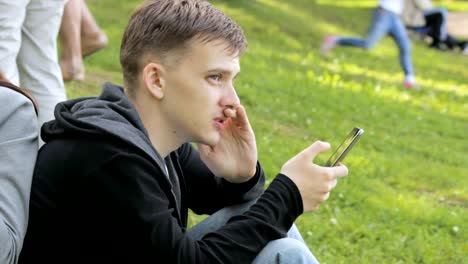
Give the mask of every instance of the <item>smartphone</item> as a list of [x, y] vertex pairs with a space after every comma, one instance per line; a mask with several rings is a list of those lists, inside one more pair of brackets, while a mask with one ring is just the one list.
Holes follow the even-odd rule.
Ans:
[[364, 130], [360, 128], [356, 127], [354, 127], [349, 133], [343, 141], [333, 153], [330, 157], [325, 164], [325, 167], [332, 167], [336, 165], [337, 163], [342, 161], [354, 145], [359, 139], [364, 132]]

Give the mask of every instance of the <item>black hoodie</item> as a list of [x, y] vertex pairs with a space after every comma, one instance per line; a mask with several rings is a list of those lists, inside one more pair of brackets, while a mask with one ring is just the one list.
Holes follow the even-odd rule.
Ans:
[[[296, 218], [303, 210], [300, 194], [293, 182], [283, 175], [279, 174], [264, 193], [264, 174], [259, 164], [255, 176], [246, 183], [234, 184], [214, 176], [202, 162], [196, 149], [188, 142], [164, 158], [153, 148], [139, 115], [121, 87], [106, 83], [99, 97], [70, 100], [57, 105], [55, 112], [56, 120], [46, 123], [42, 128], [42, 138], [46, 143], [40, 150], [35, 169], [32, 186], [29, 225], [19, 263], [216, 263], [249, 263], [269, 241], [284, 237]], [[226, 206], [245, 202], [256, 198], [260, 199], [245, 214], [234, 217], [223, 227], [206, 235], [200, 240], [193, 240], [186, 233], [188, 210], [201, 214], [211, 214]]]

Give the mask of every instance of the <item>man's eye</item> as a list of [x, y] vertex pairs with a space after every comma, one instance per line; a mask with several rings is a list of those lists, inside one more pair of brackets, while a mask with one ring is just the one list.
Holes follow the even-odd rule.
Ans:
[[210, 79], [217, 82], [221, 80], [222, 76], [220, 74], [216, 74], [214, 75], [210, 75], [209, 78]]

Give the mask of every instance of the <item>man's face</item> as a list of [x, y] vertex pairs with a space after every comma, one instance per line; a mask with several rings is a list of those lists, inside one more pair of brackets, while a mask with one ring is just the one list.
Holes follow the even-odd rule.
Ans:
[[194, 40], [189, 43], [186, 53], [178, 60], [177, 64], [168, 68], [164, 75], [165, 93], [162, 105], [168, 119], [167, 122], [175, 135], [184, 142], [196, 142], [214, 146], [219, 140], [221, 131], [227, 126], [226, 118], [223, 112], [227, 109], [240, 104], [239, 99], [234, 89], [233, 80], [240, 71], [239, 58], [237, 52], [233, 53], [226, 49], [227, 43], [221, 40], [217, 40], [205, 43], [198, 40]]

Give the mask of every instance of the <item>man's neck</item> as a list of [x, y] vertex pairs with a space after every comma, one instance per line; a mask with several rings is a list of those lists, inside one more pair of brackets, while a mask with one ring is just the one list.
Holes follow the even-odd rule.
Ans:
[[153, 147], [157, 150], [161, 157], [165, 158], [171, 152], [180, 147], [184, 142], [176, 132], [176, 129], [172, 127], [170, 123], [163, 116], [158, 104], [156, 104], [146, 97], [136, 95], [135, 98], [129, 98], [134, 105], [146, 129]]

